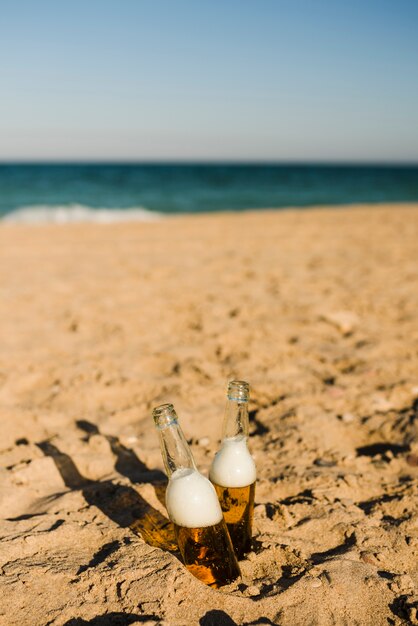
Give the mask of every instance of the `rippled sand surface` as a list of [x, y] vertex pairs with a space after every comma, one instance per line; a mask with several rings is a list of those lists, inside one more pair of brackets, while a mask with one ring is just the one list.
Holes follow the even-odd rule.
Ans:
[[[418, 500], [418, 205], [401, 205], [181, 217], [145, 224], [41, 226], [3, 225], [0, 229], [0, 492], [1, 496], [0, 623], [9, 626], [147, 624], [218, 626], [238, 624], [325, 625], [417, 624]], [[165, 484], [160, 453], [151, 418], [153, 405], [173, 401], [200, 468], [206, 472], [218, 445], [227, 381], [235, 376], [251, 382], [251, 445], [258, 467], [254, 550], [242, 564], [243, 581], [219, 591], [211, 590], [192, 577], [179, 562], [163, 503]]]

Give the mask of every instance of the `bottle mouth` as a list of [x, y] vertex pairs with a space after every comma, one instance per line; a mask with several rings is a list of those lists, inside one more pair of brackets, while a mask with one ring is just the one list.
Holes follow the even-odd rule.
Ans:
[[248, 383], [244, 381], [234, 380], [229, 382], [228, 387], [227, 395], [229, 400], [240, 402], [247, 402], [249, 399], [249, 394], [250, 388]]
[[171, 403], [167, 403], [158, 406], [154, 408], [152, 414], [155, 424], [157, 428], [162, 429], [178, 422], [178, 418], [173, 405]]

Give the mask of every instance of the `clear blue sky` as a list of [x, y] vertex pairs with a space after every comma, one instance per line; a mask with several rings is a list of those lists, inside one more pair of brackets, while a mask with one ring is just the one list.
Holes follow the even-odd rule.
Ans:
[[194, 159], [396, 161], [418, 161], [418, 0], [71, 0], [2, 0], [0, 15], [0, 159]]

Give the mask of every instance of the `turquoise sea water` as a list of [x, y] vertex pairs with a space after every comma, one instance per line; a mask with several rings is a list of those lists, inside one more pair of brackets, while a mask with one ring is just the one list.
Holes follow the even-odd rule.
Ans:
[[159, 214], [190, 213], [267, 208], [302, 207], [345, 204], [418, 201], [418, 166], [354, 166], [247, 164], [90, 164], [0, 164], [0, 219], [27, 221], [71, 221], [76, 220], [109, 221], [129, 218], [150, 219]]

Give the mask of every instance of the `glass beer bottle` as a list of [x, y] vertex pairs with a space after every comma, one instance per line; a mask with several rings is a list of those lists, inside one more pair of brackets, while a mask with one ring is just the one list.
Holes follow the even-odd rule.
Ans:
[[215, 490], [210, 481], [198, 472], [191, 452], [180, 427], [173, 405], [165, 404], [154, 409], [153, 416], [159, 435], [163, 460], [169, 480], [166, 493], [166, 508], [174, 527], [179, 549], [186, 568], [196, 577], [208, 585], [216, 588], [234, 581], [241, 574]]
[[220, 450], [216, 454], [211, 467], [209, 477], [216, 490], [235, 551], [239, 560], [251, 549], [252, 525], [254, 504], [256, 469], [254, 461], [248, 449], [247, 444], [249, 425], [248, 412], [249, 384], [243, 381], [231, 381], [228, 386], [227, 402], [223, 428], [223, 437]]

